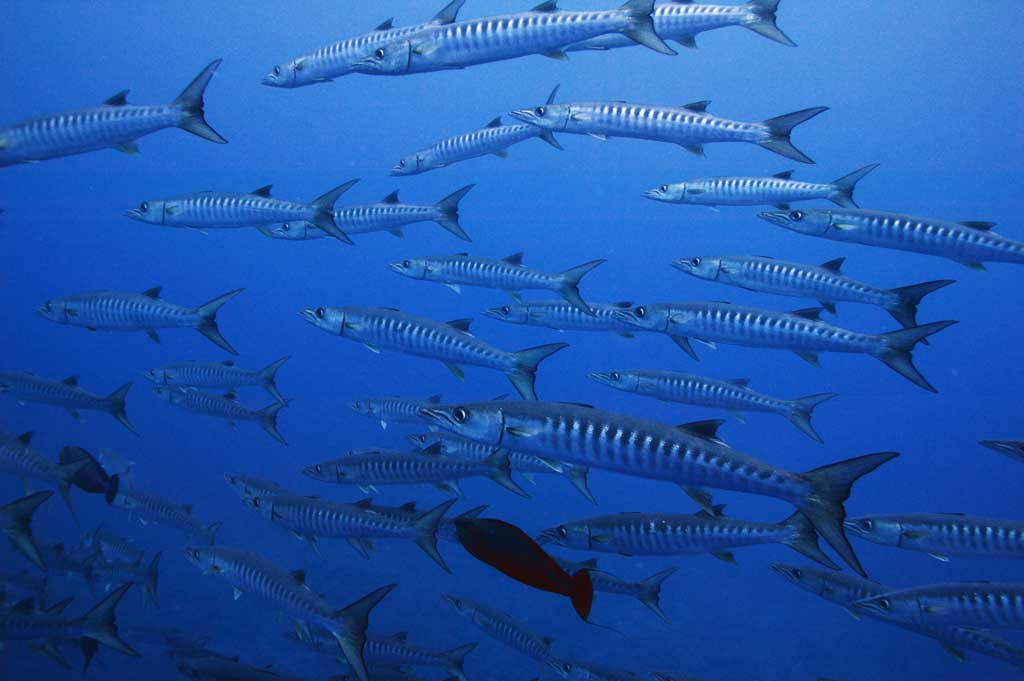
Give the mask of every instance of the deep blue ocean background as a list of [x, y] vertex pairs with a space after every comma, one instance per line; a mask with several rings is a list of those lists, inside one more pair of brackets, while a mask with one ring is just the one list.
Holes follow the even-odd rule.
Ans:
[[[135, 378], [127, 409], [140, 438], [99, 412], [78, 423], [59, 409], [0, 398], [0, 430], [37, 432], [34, 444], [53, 458], [64, 444], [111, 449], [136, 462], [138, 485], [194, 506], [198, 518], [224, 521], [219, 542], [256, 550], [291, 568], [306, 568], [310, 584], [338, 608], [386, 582], [400, 584], [371, 617], [374, 632], [410, 631], [411, 642], [441, 649], [480, 640], [466, 665], [470, 680], [522, 681], [543, 673], [532, 661], [488, 639], [441, 601], [442, 593], [459, 593], [507, 611], [554, 639], [558, 653], [639, 671], [671, 669], [715, 681], [1017, 679], [1019, 669], [975, 655], [960, 665], [928, 639], [877, 622], [863, 621], [782, 581], [767, 565], [803, 559], [781, 545], [741, 550], [736, 567], [702, 555], [663, 559], [600, 556], [603, 568], [631, 581], [679, 565], [662, 593], [669, 626], [631, 599], [598, 593], [593, 618], [624, 631], [625, 637], [580, 623], [565, 600], [509, 581], [449, 543], [441, 547], [455, 574], [445, 575], [410, 542], [379, 542], [376, 556], [365, 562], [341, 541], [322, 541], [323, 558], [242, 506], [222, 477], [227, 471], [250, 473], [329, 499], [356, 500], [362, 493], [305, 479], [301, 467], [361, 446], [405, 447], [404, 427], [386, 429], [348, 409], [360, 397], [397, 394], [473, 401], [512, 391], [502, 375], [469, 366], [464, 384], [437, 362], [368, 350], [315, 329], [295, 315], [302, 306], [357, 304], [394, 307], [440, 320], [475, 316], [474, 333], [509, 350], [564, 340], [572, 345], [540, 367], [540, 398], [588, 403], [677, 424], [721, 414], [619, 393], [587, 379], [589, 370], [660, 368], [751, 379], [752, 387], [788, 398], [833, 390], [842, 396], [819, 408], [814, 423], [827, 442], [819, 446], [777, 416], [752, 414], [721, 431], [730, 445], [795, 471], [855, 455], [893, 448], [903, 456], [855, 485], [849, 514], [927, 510], [1020, 518], [1023, 466], [975, 444], [981, 438], [1023, 438], [1020, 402], [1022, 269], [996, 263], [982, 274], [941, 259], [819, 240], [778, 229], [756, 218], [757, 208], [711, 209], [654, 203], [641, 197], [645, 189], [698, 176], [770, 174], [796, 167], [796, 177], [826, 182], [871, 162], [883, 164], [857, 188], [861, 206], [952, 219], [995, 221], [1007, 236], [1023, 238], [1020, 26], [1024, 13], [1016, 2], [832, 2], [782, 0], [778, 25], [800, 45], [789, 49], [737, 27], [708, 33], [673, 59], [639, 48], [572, 54], [568, 63], [533, 57], [455, 71], [395, 78], [352, 75], [329, 84], [288, 91], [259, 85], [272, 66], [395, 16], [397, 25], [425, 21], [442, 1], [15, 2], [0, 6], [7, 96], [0, 98], [0, 124], [98, 103], [125, 87], [134, 103], [168, 102], [213, 58], [225, 59], [206, 95], [208, 122], [231, 141], [219, 147], [174, 129], [142, 139], [139, 158], [108, 151], [0, 170], [1, 370], [25, 370], [56, 378], [80, 374], [82, 387], [104, 394]], [[727, 300], [789, 311], [813, 302], [765, 296], [698, 281], [668, 267], [671, 260], [691, 255], [768, 255], [814, 264], [845, 255], [847, 274], [888, 288], [947, 277], [960, 283], [926, 299], [919, 319], [961, 321], [915, 353], [917, 365], [941, 392], [929, 395], [866, 356], [825, 355], [818, 370], [789, 353], [735, 347], [699, 348], [699, 365], [662, 336], [578, 334], [501, 324], [478, 314], [507, 300], [502, 292], [467, 288], [462, 295], [388, 272], [390, 260], [465, 251], [498, 257], [522, 250], [529, 266], [558, 271], [595, 258], [608, 258], [581, 286], [587, 301]], [[823, 104], [832, 110], [797, 129], [792, 140], [818, 163], [804, 167], [751, 145], [709, 145], [702, 160], [672, 145], [560, 135], [564, 153], [533, 139], [512, 148], [508, 160], [488, 156], [411, 178], [387, 177], [397, 159], [442, 137], [474, 129], [508, 110], [540, 104], [558, 82], [562, 101], [606, 98], [672, 105], [710, 98], [712, 113], [753, 121]], [[251, 368], [291, 354], [277, 381], [291, 404], [279, 417], [287, 449], [249, 423], [237, 427], [174, 409], [154, 396], [141, 371], [173, 361], [228, 358], [193, 330], [163, 330], [160, 346], [140, 334], [91, 333], [47, 322], [35, 312], [41, 300], [97, 289], [140, 291], [159, 285], [169, 301], [195, 306], [235, 287], [246, 291], [219, 314], [220, 328]], [[138, 661], [102, 648], [88, 675], [94, 679], [175, 679], [179, 674], [155, 638], [135, 627], [172, 627], [210, 638], [214, 649], [313, 680], [343, 670], [284, 639], [289, 622], [185, 562], [178, 531], [135, 524], [97, 497], [73, 493], [84, 530], [101, 523], [163, 553], [160, 610], [140, 608], [140, 593], [130, 593], [119, 613], [125, 638], [146, 654]], [[355, 248], [329, 240], [286, 243], [246, 230], [200, 233], [141, 224], [121, 215], [140, 201], [198, 190], [246, 191], [273, 182], [276, 196], [306, 200], [356, 176], [363, 179], [340, 203], [373, 203], [397, 188], [409, 203], [431, 203], [466, 183], [477, 183], [461, 208], [468, 246], [429, 222], [410, 226], [403, 241], [384, 233], [355, 236]], [[467, 481], [457, 511], [478, 504], [531, 532], [596, 512], [563, 479], [542, 478], [525, 501], [484, 480]], [[897, 586], [951, 580], [1020, 580], [1014, 561], [955, 559], [951, 563], [853, 540], [872, 578]], [[602, 513], [633, 511], [691, 512], [694, 504], [672, 485], [593, 471], [590, 483]], [[2, 679], [79, 677], [79, 653], [68, 646], [69, 672], [14, 642], [0, 656]], [[80, 535], [57, 497], [41, 508], [34, 528], [39, 541], [76, 544]], [[767, 498], [718, 492], [733, 517], [769, 520], [785, 518], [791, 507]], [[896, 325], [880, 308], [841, 304], [837, 323], [859, 330], [886, 332]], [[378, 503], [435, 505], [445, 497], [431, 488], [390, 488], [374, 496]], [[463, 18], [527, 9], [528, 1], [469, 0]], [[73, 594], [72, 613], [84, 612], [94, 600], [79, 582], [53, 581], [53, 599]], [[29, 566], [3, 542], [3, 572]], [[255, 408], [270, 403], [265, 392], [249, 388], [241, 399]], [[3, 479], [0, 502], [22, 495], [18, 480]], [[597, 8], [610, 2], [564, 2], [565, 8]]]

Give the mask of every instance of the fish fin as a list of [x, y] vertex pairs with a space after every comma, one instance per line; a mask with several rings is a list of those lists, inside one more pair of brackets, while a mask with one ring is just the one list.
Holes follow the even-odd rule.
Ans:
[[772, 205], [778, 209], [781, 210], [789, 210], [790, 206], [790, 204], [786, 203], [777, 203]]
[[217, 313], [226, 303], [241, 293], [244, 289], [239, 288], [231, 291], [218, 297], [195, 309], [199, 319], [197, 330], [214, 344], [233, 355], [239, 354], [221, 334], [217, 324]]
[[[896, 295], [897, 302], [885, 308], [893, 318], [905, 328], [917, 327], [917, 307], [925, 296], [954, 283], [954, 280], [937, 280], [919, 284], [891, 289], [890, 292]], [[923, 339], [923, 343], [927, 344], [927, 339]]]
[[628, 339], [635, 339], [635, 334], [631, 332], [617, 332], [617, 336], [618, 335], [623, 338]]
[[126, 396], [134, 383], [130, 382], [123, 385], [111, 393], [107, 396], [108, 410], [112, 417], [114, 418], [132, 433], [138, 435], [128, 418], [126, 410]]
[[573, 606], [577, 614], [583, 621], [587, 621], [592, 607], [594, 592], [589, 570], [585, 569], [581, 569], [572, 575], [570, 581], [571, 587], [570, 598]]
[[770, 139], [757, 143], [762, 147], [798, 162], [811, 164], [815, 162], [791, 144], [790, 136], [793, 128], [828, 110], [828, 107], [816, 107], [795, 112], [763, 121], [763, 125], [767, 127], [771, 135]]
[[451, 571], [437, 548], [437, 532], [444, 515], [458, 499], [449, 499], [432, 509], [425, 512], [416, 519], [414, 525], [419, 535], [414, 542], [436, 563], [446, 572], [451, 575]]
[[277, 428], [277, 419], [279, 411], [284, 408], [288, 404], [280, 402], [275, 402], [262, 409], [258, 412], [259, 422], [260, 426], [272, 437], [283, 445], [288, 446], [287, 442], [280, 433]]
[[697, 341], [712, 350], [717, 350], [718, 345], [714, 342], [703, 338], [695, 337], [694, 336], [693, 340]]
[[784, 540], [784, 544], [806, 557], [832, 570], [841, 570], [840, 566], [835, 563], [821, 550], [818, 539], [818, 535], [813, 526], [802, 511], [797, 511], [784, 520], [783, 524], [791, 530], [791, 534]]
[[809, 352], [794, 352], [798, 357], [812, 366], [816, 367], [820, 367], [820, 362], [819, 357], [817, 353]]
[[562, 470], [561, 473], [580, 494], [592, 504], [596, 506], [598, 503], [595, 497], [589, 488], [588, 480], [589, 474], [589, 468], [585, 466], [575, 465], [565, 465]]
[[779, 179], [783, 179], [787, 180], [791, 179], [795, 171], [793, 170], [789, 170], [776, 173], [771, 176], [771, 177]]
[[688, 338], [685, 336], [674, 335], [670, 337], [676, 344], [679, 347], [695, 361], [700, 361], [700, 360], [690, 343]]
[[998, 223], [985, 221], [960, 221], [959, 224], [982, 231], [990, 231]]
[[[592, 316], [596, 315], [593, 309], [583, 301], [578, 287], [581, 278], [605, 262], [605, 259], [597, 259], [564, 271], [560, 274], [561, 281], [559, 292], [561, 296], [573, 305]], [[521, 265], [522, 253], [518, 253], [519, 261]]]
[[314, 210], [314, 214], [310, 222], [327, 234], [347, 244], [352, 245], [352, 241], [340, 228], [335, 222], [334, 213], [334, 206], [340, 196], [346, 192], [360, 180], [353, 179], [330, 190], [312, 201], [311, 205]]
[[257, 196], [266, 198], [270, 198], [272, 190], [273, 184], [269, 184], [252, 190], [251, 194]]
[[369, 559], [370, 550], [365, 545], [366, 540], [356, 537], [350, 537], [346, 540], [352, 548], [364, 559]]
[[554, 60], [563, 61], [568, 61], [569, 59], [568, 55], [564, 51], [560, 50], [555, 50], [544, 53], [543, 52], [543, 56]]
[[535, 12], [554, 12], [558, 10], [557, 4], [557, 0], [545, 0], [529, 10]]
[[461, 381], [465, 381], [465, 373], [461, 367], [453, 363], [445, 362], [445, 365], [453, 375]]
[[127, 142], [122, 144], [115, 147], [116, 150], [125, 154], [134, 156], [142, 154], [138, 146], [135, 142]]
[[831, 183], [832, 193], [828, 198], [838, 206], [848, 208], [859, 208], [853, 197], [853, 193], [857, 183], [872, 171], [880, 164], [871, 164], [835, 180]]
[[493, 481], [499, 485], [520, 496], [529, 499], [531, 495], [521, 488], [511, 477], [511, 468], [508, 451], [501, 449], [497, 449], [487, 457], [484, 463], [488, 466], [489, 470], [487, 476]]
[[227, 144], [226, 140], [208, 124], [204, 117], [204, 92], [222, 60], [218, 59], [208, 65], [181, 93], [172, 104], [182, 112], [183, 118], [178, 124], [179, 128], [212, 142], [220, 144]]
[[720, 444], [725, 444], [718, 436], [718, 430], [726, 421], [722, 419], [709, 419], [677, 425], [676, 428], [689, 434], [706, 440]]
[[[132, 583], [127, 583], [114, 590], [82, 617], [83, 623], [83, 634], [82, 645], [85, 658], [85, 666], [87, 668], [95, 651], [95, 643], [104, 645], [131, 657], [142, 657], [139, 653], [121, 639], [117, 628], [115, 610], [118, 604], [131, 587]], [[91, 641], [92, 645], [87, 646], [86, 641]], [[91, 647], [91, 653], [86, 650]]]
[[405, 235], [404, 236], [404, 231], [400, 228], [394, 228], [386, 230], [391, 234], [397, 238], [404, 239]]
[[470, 318], [463, 318], [447, 321], [447, 325], [465, 333], [470, 333], [470, 327], [473, 320]]
[[243, 593], [239, 588], [235, 587], [233, 587], [233, 600], [237, 601], [238, 600], [242, 597]]
[[777, 27], [776, 20], [776, 12], [780, 0], [748, 0], [745, 6], [751, 18], [746, 20], [742, 25], [746, 28], [768, 39], [786, 46], [794, 47], [797, 45], [788, 36]]
[[837, 314], [836, 303], [829, 301], [822, 300], [818, 301], [821, 308], [833, 315]]
[[639, 601], [664, 621], [669, 622], [668, 618], [660, 606], [660, 595], [662, 586], [665, 581], [676, 572], [678, 568], [671, 567], [640, 581], [639, 583], [640, 589], [636, 596]]
[[947, 556], [941, 554], [929, 552], [928, 555], [933, 558], [941, 562], [947, 563], [950, 562], [950, 558]]
[[160, 344], [160, 339], [155, 329], [149, 329], [145, 331], [147, 335], [154, 343]]
[[445, 670], [451, 677], [445, 681], [466, 681], [464, 670], [464, 665], [465, 657], [477, 647], [478, 643], [469, 643], [450, 650], [439, 653], [445, 659]]
[[526, 349], [513, 353], [515, 368], [506, 375], [523, 399], [533, 400], [537, 399], [535, 388], [536, 372], [540, 363], [552, 355], [569, 346], [564, 343], [554, 343]]
[[608, 141], [608, 134], [590, 132], [586, 134], [591, 137], [600, 141]]
[[125, 89], [113, 95], [104, 101], [102, 105], [118, 107], [127, 105], [127, 96], [131, 90]]
[[332, 617], [338, 624], [329, 630], [337, 641], [343, 656], [361, 681], [369, 681], [363, 654], [370, 612], [398, 585], [390, 584], [371, 593], [341, 610], [334, 612]]
[[286, 401], [278, 390], [276, 383], [276, 375], [278, 371], [290, 358], [290, 356], [285, 356], [260, 369], [258, 374], [262, 387], [275, 399], [279, 402], [285, 403]]
[[443, 285], [450, 290], [457, 294], [461, 294], [462, 291], [460, 285], [451, 283], [444, 283]]
[[387, 204], [396, 204], [400, 203], [398, 189], [390, 193], [380, 201], [380, 203]]
[[376, 346], [369, 343], [363, 343], [364, 347], [365, 347], [370, 351], [376, 354], [380, 354], [381, 350], [377, 347]]
[[492, 120], [483, 127], [487, 128], [494, 128], [502, 126], [502, 117], [498, 116]]
[[681, 45], [689, 49], [697, 49], [698, 47], [695, 35], [680, 35], [674, 37], [674, 40]]
[[854, 620], [858, 621], [861, 621], [862, 619], [856, 612], [849, 608], [844, 608], [848, 615], [849, 614]]
[[458, 13], [464, 4], [465, 0], [452, 0], [436, 14], [434, 16], [429, 23], [433, 25], [444, 25], [456, 22]]
[[839, 396], [835, 393], [825, 393], [812, 395], [794, 400], [789, 403], [786, 415], [790, 422], [798, 429], [812, 439], [819, 443], [823, 443], [822, 438], [814, 429], [811, 423], [813, 409], [822, 403]]
[[47, 567], [33, 539], [31, 526], [33, 515], [40, 505], [46, 501], [53, 495], [53, 491], [42, 491], [24, 497], [1, 507], [4, 513], [10, 520], [10, 524], [5, 533], [15, 548], [40, 569], [45, 571]]
[[684, 144], [680, 145], [683, 149], [696, 156], [701, 157], [705, 157], [705, 151], [703, 145], [699, 144]]
[[635, 42], [661, 54], [676, 56], [677, 52], [667, 45], [655, 31], [652, 15], [654, 8], [654, 0], [628, 0], [619, 9], [628, 15], [629, 22], [626, 28], [622, 29], [621, 33]]
[[938, 392], [919, 372], [914, 365], [912, 353], [914, 346], [929, 336], [941, 331], [958, 322], [952, 321], [942, 321], [881, 334], [888, 350], [876, 357], [890, 368], [920, 387], [931, 392]]
[[730, 564], [737, 564], [734, 554], [732, 552], [724, 551], [719, 551], [717, 552], [711, 552], [710, 555], [717, 559]]
[[464, 241], [470, 242], [472, 240], [459, 224], [459, 203], [468, 192], [476, 186], [470, 183], [438, 201], [435, 205], [441, 215], [434, 220], [437, 224]]
[[393, 18], [388, 18], [373, 29], [375, 31], [386, 31], [392, 29], [394, 25], [393, 22]]

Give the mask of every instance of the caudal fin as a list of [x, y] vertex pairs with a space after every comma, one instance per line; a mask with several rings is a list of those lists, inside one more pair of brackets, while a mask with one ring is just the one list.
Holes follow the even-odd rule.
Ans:
[[46, 570], [46, 564], [39, 552], [32, 535], [31, 524], [33, 515], [39, 506], [46, 501], [53, 495], [53, 491], [41, 491], [22, 498], [0, 507], [0, 515], [10, 519], [10, 523], [6, 529], [6, 533], [12, 545], [41, 570]]
[[216, 317], [220, 308], [233, 298], [244, 291], [240, 288], [229, 292], [214, 299], [196, 309], [199, 320], [197, 330], [219, 347], [234, 355], [239, 354], [221, 334], [217, 324]]
[[442, 653], [442, 656], [446, 659], [445, 669], [448, 674], [459, 681], [467, 681], [464, 671], [464, 662], [467, 655], [477, 647], [478, 643], [470, 643]]
[[762, 123], [770, 130], [770, 138], [758, 143], [762, 147], [793, 160], [803, 163], [813, 164], [815, 162], [793, 145], [790, 138], [793, 128], [828, 110], [828, 107], [814, 107], [766, 120]]
[[508, 451], [503, 449], [497, 449], [485, 460], [485, 464], [489, 467], [488, 477], [496, 483], [501, 486], [524, 498], [528, 498], [531, 496], [517, 484], [511, 477], [511, 467]]
[[182, 92], [174, 101], [173, 105], [179, 108], [184, 116], [178, 124], [178, 127], [202, 138], [220, 144], [227, 144], [226, 140], [207, 123], [204, 117], [204, 91], [223, 60], [217, 59], [208, 65]]
[[437, 202], [435, 206], [439, 214], [435, 221], [439, 225], [459, 238], [468, 242], [472, 240], [459, 224], [459, 203], [470, 190], [474, 188], [476, 184], [469, 184], [459, 189]]
[[287, 402], [280, 393], [276, 385], [276, 373], [290, 358], [288, 355], [277, 360], [260, 370], [259, 374], [262, 382], [262, 387], [275, 399], [280, 403], [284, 404]]
[[109, 408], [109, 413], [121, 424], [134, 434], [139, 435], [129, 420], [126, 411], [126, 396], [133, 384], [129, 382], [116, 390], [108, 396]]
[[581, 466], [572, 464], [562, 464], [560, 474], [567, 479], [582, 496], [595, 506], [599, 504], [590, 490], [588, 482], [589, 468], [585, 466]]
[[506, 374], [522, 398], [528, 400], [537, 400], [535, 389], [536, 371], [541, 362], [569, 345], [565, 343], [554, 343], [530, 348], [514, 353], [515, 363], [515, 368]]
[[941, 321], [882, 334], [886, 350], [876, 357], [890, 368], [920, 387], [932, 392], [938, 392], [919, 372], [913, 363], [912, 351], [915, 345], [930, 336], [956, 323], [956, 321]]
[[73, 507], [70, 494], [76, 475], [83, 469], [91, 464], [91, 460], [85, 459], [57, 466], [61, 480], [58, 484], [58, 490], [65, 504], [68, 508], [77, 525], [78, 519]]
[[334, 206], [340, 196], [360, 180], [354, 179], [332, 189], [314, 200], [311, 204], [315, 210], [311, 222], [324, 232], [350, 245], [354, 243], [337, 225], [334, 218]]
[[282, 444], [288, 446], [287, 442], [279, 432], [277, 428], [277, 417], [280, 410], [287, 406], [287, 403], [280, 402], [276, 402], [260, 410], [259, 415], [259, 424], [269, 435]]
[[833, 192], [829, 199], [834, 203], [842, 207], [851, 208], [857, 208], [858, 206], [853, 197], [853, 193], [857, 183], [872, 171], [880, 165], [876, 163], [866, 166], [844, 176], [839, 178], [831, 183]]
[[588, 621], [593, 602], [593, 588], [589, 569], [583, 569], [578, 571], [571, 576], [571, 589], [570, 597], [572, 604], [578, 615], [584, 621]]
[[581, 279], [588, 273], [605, 262], [605, 259], [600, 259], [591, 261], [565, 271], [561, 275], [561, 285], [559, 289], [559, 294], [574, 306], [579, 308], [592, 316], [596, 315], [594, 311], [582, 298], [578, 287]]
[[222, 525], [222, 522], [215, 522], [205, 528], [204, 531], [205, 538], [207, 545], [215, 545], [216, 534]]
[[791, 534], [783, 543], [804, 556], [829, 568], [835, 570], [841, 569], [819, 548], [818, 535], [813, 526], [802, 511], [797, 511], [781, 523], [791, 529]]
[[159, 610], [160, 604], [157, 591], [159, 575], [158, 569], [162, 553], [158, 551], [153, 557], [148, 566], [146, 571], [145, 594], [150, 599]]
[[127, 583], [114, 590], [82, 617], [83, 633], [80, 643], [85, 660], [83, 671], [87, 669], [97, 649], [97, 644], [101, 644], [127, 655], [135, 657], [142, 657], [139, 653], [121, 639], [117, 628], [115, 608], [133, 584]]
[[852, 485], [858, 479], [898, 456], [898, 452], [880, 452], [850, 459], [814, 469], [801, 475], [811, 484], [812, 491], [799, 506], [815, 529], [852, 569], [862, 576], [868, 577], [845, 535], [843, 523], [846, 517], [846, 511], [843, 504], [849, 497]]
[[370, 681], [363, 656], [369, 614], [397, 585], [391, 584], [380, 588], [333, 614], [332, 618], [338, 625], [330, 630], [337, 641], [345, 659], [361, 681]]
[[[897, 296], [897, 302], [885, 308], [893, 318], [905, 328], [911, 328], [917, 326], [917, 307], [924, 296], [956, 282], [952, 280], [937, 280], [914, 285], [897, 288], [890, 290]], [[927, 339], [920, 341], [927, 344]]]
[[669, 55], [677, 55], [676, 51], [669, 47], [656, 32], [651, 15], [654, 10], [654, 0], [628, 0], [619, 8], [629, 16], [627, 27], [622, 30], [623, 34], [635, 42], [659, 53]]
[[812, 395], [796, 399], [789, 403], [786, 416], [793, 425], [809, 437], [819, 443], [823, 443], [823, 440], [813, 427], [811, 422], [811, 418], [814, 408], [822, 403], [839, 396], [835, 393], [825, 393]]
[[434, 508], [425, 512], [416, 519], [414, 523], [418, 533], [415, 542], [428, 556], [444, 570], [450, 574], [451, 571], [437, 547], [437, 532], [444, 515], [457, 500], [453, 498], [443, 502]]
[[643, 580], [638, 585], [642, 588], [636, 595], [637, 599], [660, 618], [668, 623], [669, 620], [660, 605], [660, 593], [664, 581], [676, 572], [678, 568], [672, 567], [657, 573]]
[[795, 47], [795, 43], [776, 26], [776, 13], [780, 0], [750, 0], [746, 6], [751, 18], [743, 25], [748, 29], [778, 43], [788, 46]]

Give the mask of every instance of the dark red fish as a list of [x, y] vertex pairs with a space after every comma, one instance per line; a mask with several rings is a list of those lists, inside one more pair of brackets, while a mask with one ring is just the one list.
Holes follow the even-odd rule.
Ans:
[[495, 519], [464, 518], [455, 520], [456, 534], [461, 544], [471, 555], [517, 581], [538, 589], [570, 597], [573, 606], [580, 617], [586, 622], [591, 609], [593, 598], [593, 589], [588, 569], [584, 569], [570, 575], [526, 533], [514, 525]]
[[72, 480], [75, 486], [86, 492], [97, 494], [105, 494], [110, 490], [111, 479], [96, 459], [89, 452], [78, 446], [67, 446], [60, 451], [59, 460], [62, 465], [83, 461], [89, 461], [80, 470], [76, 472]]

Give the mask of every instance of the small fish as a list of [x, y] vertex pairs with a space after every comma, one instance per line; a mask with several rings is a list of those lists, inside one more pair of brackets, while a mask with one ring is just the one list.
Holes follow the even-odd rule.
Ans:
[[141, 293], [102, 291], [46, 300], [37, 310], [43, 317], [59, 324], [83, 327], [91, 331], [144, 331], [156, 343], [160, 342], [156, 329], [163, 328], [194, 328], [217, 346], [234, 355], [239, 354], [221, 334], [217, 325], [216, 316], [221, 307], [244, 290], [238, 288], [195, 308], [181, 306], [167, 302], [160, 297], [162, 287], [155, 287]]
[[7, 537], [12, 546], [41, 570], [46, 570], [46, 565], [33, 539], [31, 526], [33, 515], [40, 505], [46, 501], [54, 494], [50, 490], [32, 494], [4, 505], [0, 506], [0, 528]]
[[594, 592], [625, 595], [635, 598], [664, 621], [668, 622], [667, 616], [662, 609], [660, 603], [661, 588], [664, 582], [678, 570], [674, 567], [663, 570], [637, 582], [629, 582], [598, 568], [596, 558], [578, 562], [554, 556], [553, 557], [567, 572], [575, 572], [581, 569], [588, 569]]
[[569, 597], [576, 612], [583, 621], [587, 621], [593, 602], [593, 590], [588, 569], [581, 569], [570, 575], [528, 535], [515, 525], [496, 519], [487, 518], [461, 519], [456, 522], [456, 533], [460, 543], [471, 555], [513, 579], [534, 588]]
[[847, 519], [844, 524], [846, 532], [872, 543], [926, 553], [941, 561], [949, 561], [948, 556], [966, 556], [996, 558], [1024, 558], [1024, 522], [957, 514], [905, 513], [901, 514], [871, 515]]
[[113, 490], [106, 496], [109, 505], [123, 509], [143, 524], [152, 523], [181, 530], [191, 537], [202, 538], [209, 544], [213, 545], [217, 531], [223, 523], [218, 522], [208, 525], [204, 525], [194, 517], [192, 505], [182, 505], [163, 498], [156, 494], [138, 489], [126, 481], [122, 484], [120, 476], [116, 475], [111, 478], [117, 482], [112, 485]]
[[176, 653], [172, 656], [176, 667], [185, 677], [199, 681], [304, 681], [301, 677], [284, 674], [267, 668], [259, 668], [241, 663], [237, 656], [230, 658], [217, 654], [204, 654], [192, 655]]
[[1010, 440], [981, 440], [979, 444], [1002, 454], [1012, 459], [1019, 461], [1024, 461], [1024, 441]]
[[244, 387], [261, 387], [280, 403], [287, 402], [279, 392], [276, 383], [276, 373], [291, 357], [285, 356], [258, 370], [251, 370], [236, 366], [234, 361], [228, 360], [221, 362], [203, 362], [191, 361], [174, 363], [146, 370], [144, 374], [146, 378], [158, 385], [232, 390]]
[[177, 127], [210, 141], [221, 144], [228, 143], [204, 119], [204, 92], [221, 62], [219, 58], [209, 64], [172, 103], [164, 105], [128, 105], [127, 100], [128, 89], [121, 91], [107, 99], [101, 106], [46, 116], [25, 121], [0, 129], [0, 166], [33, 162], [111, 148], [133, 155], [140, 153], [135, 140], [165, 128]]
[[119, 562], [133, 564], [141, 561], [144, 557], [144, 552], [133, 540], [121, 537], [108, 531], [102, 523], [91, 532], [83, 535], [83, 545], [87, 547], [97, 547], [101, 558], [107, 562]]
[[191, 411], [227, 420], [231, 426], [240, 421], [251, 421], [256, 423], [275, 440], [287, 446], [287, 442], [277, 429], [277, 415], [288, 403], [275, 402], [264, 408], [255, 410], [242, 405], [233, 392], [226, 392], [223, 396], [189, 388], [158, 386], [152, 392], [170, 404]]
[[419, 409], [434, 404], [439, 404], [441, 400], [440, 395], [434, 395], [424, 400], [418, 400], [410, 398], [394, 397], [370, 398], [355, 401], [350, 404], [351, 409], [356, 413], [378, 420], [382, 429], [387, 429], [389, 423], [420, 424]]
[[61, 449], [59, 456], [60, 465], [74, 464], [80, 461], [86, 462], [85, 466], [76, 473], [73, 478], [73, 484], [80, 489], [88, 493], [106, 495], [111, 487], [111, 476], [89, 452], [79, 446], [68, 446]]
[[93, 567], [101, 557], [96, 548], [80, 546], [68, 551], [62, 542], [51, 545], [41, 544], [37, 546], [46, 566], [46, 573], [53, 578], [60, 577], [63, 581], [72, 576], [80, 576], [92, 592], [94, 590]]
[[247, 505], [251, 505], [251, 500], [256, 497], [272, 496], [291, 492], [276, 482], [242, 474], [229, 474], [224, 475], [225, 481], [233, 487], [240, 497]]
[[410, 278], [438, 282], [457, 293], [461, 292], [460, 286], [464, 285], [505, 290], [516, 299], [521, 290], [548, 290], [558, 292], [566, 301], [593, 315], [592, 309], [583, 301], [578, 288], [581, 278], [606, 261], [602, 259], [592, 261], [557, 274], [527, 268], [522, 265], [523, 253], [519, 252], [501, 259], [492, 259], [460, 253], [445, 257], [425, 257], [392, 262], [389, 266], [391, 270]]
[[24, 481], [37, 480], [56, 487], [68, 508], [74, 514], [70, 496], [70, 490], [77, 474], [85, 468], [89, 462], [81, 460], [61, 465], [48, 460], [37, 450], [31, 447], [33, 432], [26, 432], [16, 437], [5, 433], [0, 432], [0, 472], [15, 476]]
[[619, 319], [616, 313], [620, 310], [632, 307], [633, 303], [625, 301], [611, 304], [603, 304], [589, 303], [587, 311], [567, 301], [549, 301], [535, 302], [529, 301], [506, 305], [489, 309], [483, 312], [484, 316], [509, 323], [544, 327], [562, 331], [582, 331], [611, 332], [632, 339], [637, 330], [635, 326]]
[[49, 379], [24, 372], [16, 373], [0, 373], [0, 394], [9, 394], [20, 402], [34, 402], [64, 407], [76, 420], [80, 419], [80, 411], [85, 410], [102, 411], [108, 413], [133, 433], [137, 433], [127, 417], [125, 405], [126, 396], [133, 383], [128, 383], [106, 396], [99, 395], [88, 392], [78, 386], [79, 376], [70, 376], [60, 381]]
[[140, 585], [144, 588], [143, 595], [143, 608], [151, 601], [158, 609], [160, 605], [157, 591], [159, 576], [159, 565], [161, 557], [161, 552], [156, 552], [150, 561], [146, 562], [141, 558], [135, 562], [111, 561], [99, 561], [93, 567], [93, 577], [108, 584], [119, 584], [128, 583]]

